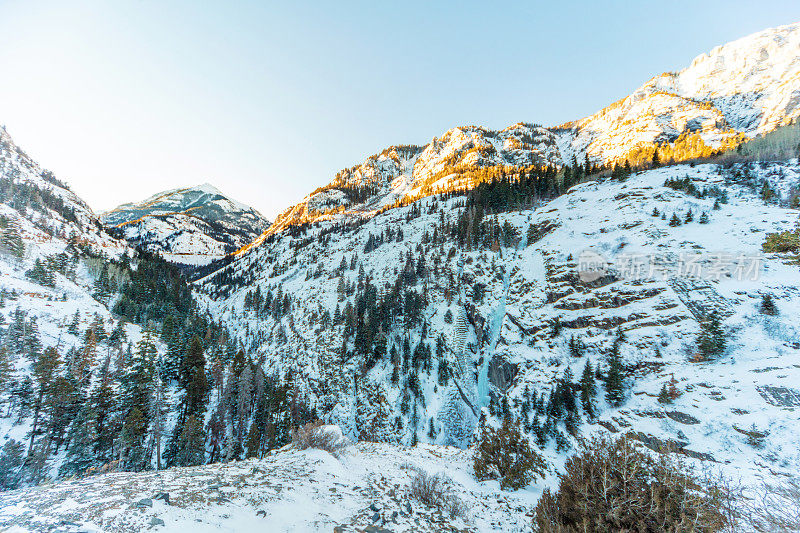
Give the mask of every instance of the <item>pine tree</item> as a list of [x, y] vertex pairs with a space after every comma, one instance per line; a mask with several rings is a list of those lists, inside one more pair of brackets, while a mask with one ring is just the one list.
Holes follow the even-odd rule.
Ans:
[[700, 217], [698, 221], [701, 224], [708, 224], [709, 222], [709, 217], [707, 213], [705, 212], [703, 212]]
[[666, 383], [661, 386], [662, 387], [658, 396], [658, 402], [663, 404], [667, 404], [672, 403], [672, 399], [670, 398]]
[[147, 468], [150, 463], [146, 448], [146, 441], [150, 425], [150, 416], [152, 412], [153, 392], [156, 385], [155, 380], [157, 351], [155, 344], [155, 333], [151, 330], [146, 330], [137, 344], [121, 379], [120, 407], [123, 414], [122, 446], [121, 451], [123, 458], [123, 467], [128, 470], [138, 471]]
[[588, 418], [594, 418], [596, 411], [594, 400], [597, 392], [594, 374], [595, 374], [590, 361], [588, 358], [581, 377], [580, 384], [581, 393], [580, 397], [583, 408]]
[[145, 469], [149, 463], [146, 452], [145, 441], [147, 430], [147, 423], [145, 415], [139, 407], [134, 406], [126, 414], [124, 420], [121, 435], [122, 446], [121, 447], [122, 459], [121, 464], [125, 470], [138, 471]]
[[202, 342], [196, 334], [192, 339], [179, 369], [179, 384], [184, 392], [182, 414], [184, 419], [191, 415], [195, 415], [197, 419], [202, 419], [206, 409], [207, 395], [209, 391], [208, 383], [205, 374], [205, 357]]
[[32, 427], [30, 434], [30, 441], [29, 450], [33, 447], [34, 439], [39, 429], [39, 418], [45, 406], [45, 400], [53, 393], [53, 388], [56, 384], [55, 376], [61, 361], [59, 355], [53, 347], [48, 347], [41, 356], [36, 359], [32, 365], [32, 371], [37, 388]]
[[671, 218], [669, 222], [669, 226], [674, 227], [680, 226], [681, 222], [676, 213], [673, 213]]
[[0, 394], [4, 394], [11, 390], [11, 386], [14, 380], [14, 373], [15, 369], [8, 350], [5, 346], [0, 346]]
[[698, 360], [705, 361], [712, 357], [720, 354], [725, 350], [726, 344], [726, 340], [724, 332], [719, 319], [717, 316], [712, 316], [710, 319], [701, 325], [702, 330], [697, 341], [700, 358]]
[[774, 316], [778, 314], [778, 309], [774, 302], [773, 297], [769, 294], [763, 294], [761, 300], [760, 309], [763, 314]]
[[190, 414], [185, 420], [180, 434], [178, 438], [178, 448], [175, 461], [175, 464], [183, 466], [199, 465], [205, 463], [205, 433], [202, 420], [198, 419], [194, 414]]
[[0, 233], [0, 253], [4, 253], [18, 259], [23, 257], [25, 248], [24, 243], [20, 235], [17, 222], [12, 220], [8, 220], [5, 226]]
[[15, 441], [14, 439], [8, 439], [0, 451], [0, 490], [12, 490], [17, 488], [21, 481], [21, 474], [20, 470], [23, 464], [25, 447], [23, 443]]
[[79, 328], [80, 326], [80, 313], [76, 310], [75, 315], [74, 313], [73, 319], [67, 329], [68, 333], [77, 336], [80, 332]]
[[95, 438], [93, 444], [94, 453], [100, 463], [106, 463], [112, 460], [111, 454], [115, 438], [118, 433], [118, 428], [113, 418], [117, 406], [115, 394], [106, 373], [101, 379], [100, 384], [95, 387], [89, 397], [89, 411], [93, 419], [93, 428], [95, 432]]
[[689, 223], [693, 221], [694, 217], [693, 212], [691, 209], [689, 209], [685, 217], [685, 223]]
[[619, 407], [624, 403], [625, 391], [624, 379], [622, 375], [622, 363], [618, 342], [614, 342], [612, 349], [608, 356], [608, 369], [605, 380], [606, 398], [609, 404], [615, 407]]
[[572, 357], [582, 357], [585, 350], [585, 345], [580, 339], [576, 339], [575, 335], [571, 335], [568, 345], [569, 352]]
[[660, 216], [660, 212], [658, 211], [657, 207], [654, 207], [652, 212], [652, 216], [654, 217], [658, 217]]
[[96, 465], [96, 458], [94, 448], [96, 437], [93, 414], [87, 401], [73, 421], [69, 432], [67, 453], [64, 461], [59, 469], [59, 476], [64, 477], [84, 475], [90, 468]]

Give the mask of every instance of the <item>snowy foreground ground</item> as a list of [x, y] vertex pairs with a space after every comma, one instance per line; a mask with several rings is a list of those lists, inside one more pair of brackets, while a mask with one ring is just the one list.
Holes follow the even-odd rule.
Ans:
[[[85, 532], [108, 531], [175, 531], [199, 533], [210, 531], [338, 531], [525, 531], [530, 529], [531, 513], [542, 487], [533, 485], [522, 491], [502, 492], [496, 482], [477, 483], [472, 476], [470, 451], [427, 444], [412, 448], [387, 444], [359, 443], [350, 447], [340, 459], [320, 450], [297, 451], [286, 448], [273, 452], [263, 459], [137, 474], [123, 473], [108, 474], [0, 494], [0, 530], [12, 532], [38, 531]], [[418, 468], [432, 474], [442, 472], [451, 479], [455, 491], [468, 508], [466, 519], [454, 519], [407, 497], [407, 489]], [[156, 497], [161, 493], [169, 493], [169, 504]]]

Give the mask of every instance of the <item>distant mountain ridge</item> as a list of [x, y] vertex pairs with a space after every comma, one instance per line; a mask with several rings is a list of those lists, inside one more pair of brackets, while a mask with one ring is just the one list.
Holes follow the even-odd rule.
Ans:
[[474, 126], [452, 128], [425, 146], [400, 146], [387, 148], [358, 165], [340, 171], [329, 185], [319, 188], [280, 214], [265, 236], [282, 231], [289, 226], [323, 220], [370, 216], [400, 201], [466, 187], [464, 174], [486, 168], [582, 164], [586, 162], [612, 164], [627, 159], [633, 164], [649, 160], [658, 146], [671, 159], [680, 160], [716, 149], [734, 146], [743, 140], [763, 134], [790, 123], [800, 115], [800, 22], [762, 31], [721, 46], [699, 56], [684, 70], [657, 75], [628, 96], [585, 118], [550, 128], [520, 122], [500, 131]]
[[117, 229], [128, 240], [160, 254], [170, 261], [191, 265], [206, 264], [236, 250], [252, 241], [269, 227], [269, 221], [256, 210], [230, 198], [208, 183], [197, 186], [170, 190], [154, 195], [140, 202], [126, 203], [99, 216], [104, 225]]

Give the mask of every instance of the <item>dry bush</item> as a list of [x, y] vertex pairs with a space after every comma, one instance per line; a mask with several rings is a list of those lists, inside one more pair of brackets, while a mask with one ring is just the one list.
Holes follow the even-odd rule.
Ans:
[[509, 416], [504, 419], [501, 428], [495, 429], [485, 425], [481, 430], [475, 452], [473, 468], [476, 478], [480, 480], [495, 479], [499, 480], [501, 488], [516, 490], [526, 486], [537, 477], [543, 477], [546, 472], [546, 464], [542, 456], [532, 449], [527, 438], [520, 429], [518, 424]]
[[779, 484], [764, 484], [754, 499], [747, 507], [747, 514], [749, 523], [756, 531], [774, 533], [800, 532], [800, 478], [794, 478]]
[[328, 452], [335, 457], [339, 457], [347, 447], [349, 443], [346, 438], [336, 432], [328, 430], [321, 420], [317, 420], [291, 430], [292, 444], [295, 449], [302, 450], [311, 448], [323, 450]]
[[667, 455], [654, 456], [636, 447], [630, 439], [623, 437], [616, 440], [606, 437], [596, 437], [583, 445], [583, 450], [568, 459], [556, 493], [545, 490], [537, 505], [533, 526], [541, 533], [607, 533], [625, 531], [647, 533], [719, 532], [729, 530], [733, 525], [728, 497], [729, 493], [709, 478], [696, 476], [681, 463]]
[[462, 517], [466, 516], [467, 508], [466, 504], [455, 495], [452, 486], [452, 482], [445, 476], [440, 474], [430, 475], [420, 469], [416, 469], [417, 473], [411, 482], [408, 489], [408, 493], [410, 497], [427, 506], [448, 513], [451, 518]]

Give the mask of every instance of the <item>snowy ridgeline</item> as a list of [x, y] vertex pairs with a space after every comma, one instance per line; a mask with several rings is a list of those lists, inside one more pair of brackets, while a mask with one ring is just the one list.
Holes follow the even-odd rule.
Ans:
[[796, 96], [800, 82], [800, 22], [755, 33], [702, 54], [683, 70], [655, 76], [629, 95], [588, 117], [554, 128], [520, 122], [499, 131], [471, 125], [452, 128], [422, 147], [405, 145], [389, 147], [359, 164], [339, 172], [330, 184], [315, 191], [279, 215], [267, 233], [277, 233], [295, 224], [327, 219], [343, 210], [357, 216], [374, 212], [403, 199], [412, 199], [435, 192], [463, 188], [465, 184], [463, 170], [507, 166], [583, 165], [585, 161], [610, 164], [628, 159], [634, 165], [650, 158], [656, 145], [675, 151], [670, 157], [677, 161], [692, 157], [705, 157], [711, 149], [735, 147], [740, 140], [765, 134], [800, 117], [800, 101]]

